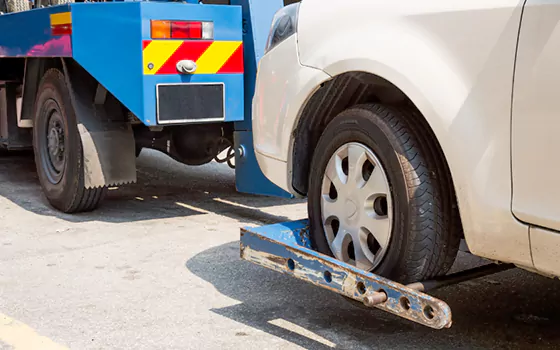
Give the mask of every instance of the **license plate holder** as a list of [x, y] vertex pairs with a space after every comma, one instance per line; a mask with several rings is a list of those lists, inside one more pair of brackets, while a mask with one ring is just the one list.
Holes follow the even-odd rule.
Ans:
[[159, 84], [156, 86], [157, 96], [157, 114], [158, 124], [178, 124], [225, 121], [225, 83], [177, 83], [175, 84]]

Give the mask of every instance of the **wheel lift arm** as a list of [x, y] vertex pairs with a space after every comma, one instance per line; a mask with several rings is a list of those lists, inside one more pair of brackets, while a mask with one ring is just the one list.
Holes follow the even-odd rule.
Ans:
[[418, 282], [405, 286], [372, 273], [367, 272], [313, 250], [309, 235], [308, 220], [301, 220], [253, 228], [245, 228], [241, 230], [240, 245], [241, 258], [250, 262], [294, 277], [360, 302], [369, 307], [374, 307], [435, 329], [449, 328], [452, 323], [451, 310], [447, 303], [422, 292], [434, 289], [510, 269], [515, 266], [508, 264], [490, 264], [429, 281]]

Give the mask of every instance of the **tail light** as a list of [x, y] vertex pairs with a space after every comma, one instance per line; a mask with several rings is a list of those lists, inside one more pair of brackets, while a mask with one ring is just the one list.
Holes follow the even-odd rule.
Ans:
[[191, 21], [177, 21], [155, 20], [151, 20], [151, 35], [152, 39], [189, 39], [208, 40], [212, 40], [214, 35], [213, 30], [214, 29], [213, 22]]

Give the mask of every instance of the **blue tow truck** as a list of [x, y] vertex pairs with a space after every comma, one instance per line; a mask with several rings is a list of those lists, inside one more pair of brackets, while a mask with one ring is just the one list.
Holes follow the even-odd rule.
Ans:
[[[108, 187], [136, 182], [136, 158], [142, 148], [156, 149], [187, 165], [200, 165], [216, 160], [232, 165], [234, 156], [238, 191], [258, 194], [288, 196], [263, 176], [255, 160], [252, 148], [250, 107], [258, 54], [253, 42], [254, 33], [266, 33], [272, 17], [283, 1], [267, 2], [236, 0], [170, 2], [150, 1], [80, 2], [30, 5], [28, 0], [0, 0], [0, 64], [0, 144], [7, 149], [33, 148], [41, 186], [50, 204], [62, 212], [73, 213], [93, 210], [100, 204]], [[217, 157], [225, 151], [228, 156], [222, 160]]]
[[[285, 5], [283, 0], [223, 0], [74, 2], [70, 0], [0, 0], [0, 145], [7, 150], [33, 149], [41, 186], [49, 202], [60, 211], [71, 213], [93, 210], [98, 206], [109, 186], [130, 183], [136, 181], [136, 158], [142, 148], [156, 149], [185, 164], [200, 165], [215, 160], [231, 163], [235, 157], [236, 185], [240, 192], [277, 196], [290, 196], [265, 178], [256, 161], [252, 144], [251, 108], [258, 62], [263, 53], [274, 14]], [[435, 329], [451, 327], [451, 310], [445, 302], [424, 293], [429, 290], [498, 272], [513, 266], [492, 264], [429, 281], [421, 281], [405, 286], [317, 252], [310, 238], [308, 222], [304, 220], [241, 230], [240, 255], [242, 259], [314, 284], [367, 307], [374, 307]], [[216, 158], [227, 149], [227, 158]]]

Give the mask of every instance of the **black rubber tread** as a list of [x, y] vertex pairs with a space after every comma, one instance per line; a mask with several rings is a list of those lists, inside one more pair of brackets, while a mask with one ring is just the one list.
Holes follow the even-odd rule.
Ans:
[[[445, 275], [455, 262], [462, 235], [462, 226], [456, 202], [453, 185], [446, 161], [441, 151], [437, 145], [435, 135], [421, 122], [423, 117], [413, 110], [408, 108], [390, 107], [387, 112], [392, 115], [390, 119], [397, 120], [414, 142], [411, 146], [420, 153], [423, 159], [417, 165], [432, 176], [422, 182], [428, 181], [434, 189], [430, 194], [434, 199], [434, 203], [438, 203], [437, 210], [431, 210], [436, 219], [429, 219], [433, 233], [423, 235], [427, 237], [434, 235], [432, 252], [436, 256], [429, 265], [426, 278]], [[421, 211], [423, 205], [419, 205], [418, 210]], [[421, 172], [418, 167], [415, 172]], [[400, 118], [396, 116], [405, 116]]]
[[[82, 143], [78, 131], [76, 117], [63, 73], [57, 69], [50, 69], [45, 73], [40, 82], [35, 109], [34, 130], [33, 140], [36, 164], [39, 177], [44, 192], [52, 206], [63, 212], [70, 213], [87, 212], [96, 209], [104, 198], [107, 191], [107, 187], [89, 188], [84, 187], [84, 169]], [[66, 137], [69, 143], [69, 154], [62, 180], [57, 184], [52, 184], [44, 174], [42, 167], [41, 153], [39, 149], [37, 132], [40, 132], [41, 113], [39, 113], [41, 103], [46, 98], [54, 100], [59, 106], [66, 123]]]
[[[320, 213], [316, 199], [319, 190], [317, 182], [322, 181], [322, 174], [315, 173], [324, 167], [325, 161], [331, 154], [321, 154], [333, 143], [340, 142], [346, 135], [359, 138], [347, 142], [368, 139], [373, 146], [383, 149], [385, 154], [377, 154], [385, 167], [390, 166], [389, 180], [391, 184], [393, 198], [395, 211], [394, 216], [393, 233], [387, 254], [382, 263], [374, 272], [403, 283], [407, 283], [426, 279], [445, 274], [453, 264], [458, 251], [461, 235], [461, 225], [454, 199], [454, 193], [449, 172], [442, 154], [430, 131], [426, 129], [415, 112], [408, 109], [377, 104], [356, 106], [344, 111], [329, 123], [319, 142], [314, 154], [310, 179], [309, 208], [312, 230], [312, 237], [317, 249], [325, 253], [332, 255], [324, 237], [322, 226], [318, 229], [319, 225], [316, 218]], [[372, 139], [375, 133], [379, 136], [377, 141]]]
[[454, 264], [463, 234], [462, 224], [455, 194], [454, 186], [447, 162], [443, 153], [432, 130], [423, 123], [423, 116], [416, 111], [410, 108], [395, 108], [393, 109], [401, 114], [411, 116], [404, 121], [412, 132], [417, 141], [424, 146], [425, 158], [427, 162], [437, 169], [433, 176], [432, 185], [438, 188], [437, 192], [440, 196], [441, 205], [440, 220], [442, 221], [443, 245], [438, 251], [442, 252], [444, 260], [435, 274], [437, 276], [445, 275], [451, 268]]

